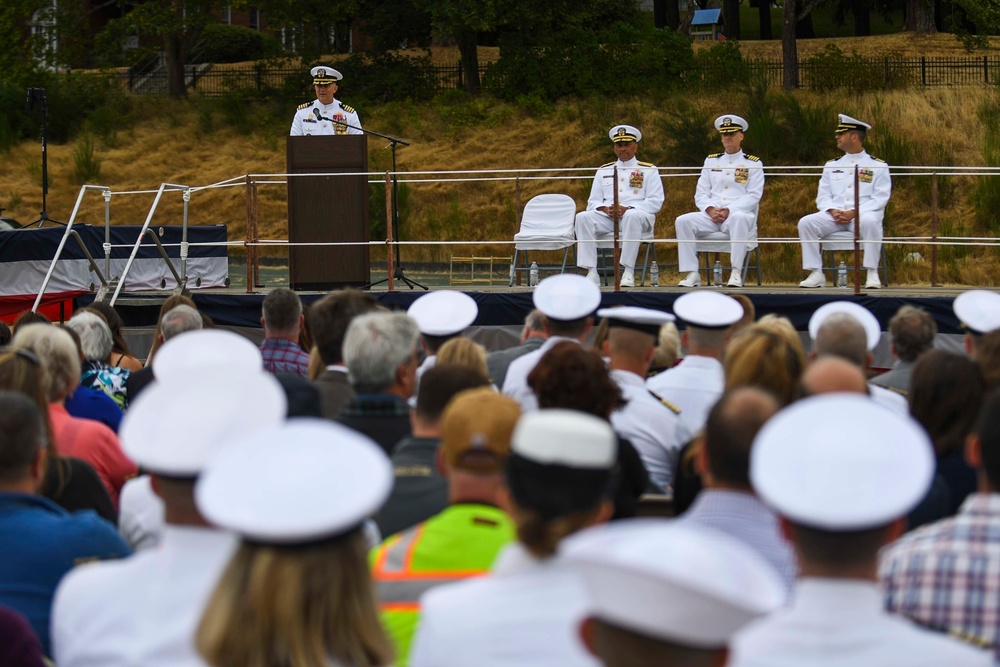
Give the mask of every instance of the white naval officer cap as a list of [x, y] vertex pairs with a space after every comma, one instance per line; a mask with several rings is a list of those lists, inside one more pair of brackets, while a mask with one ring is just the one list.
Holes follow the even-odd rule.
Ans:
[[271, 544], [299, 544], [338, 536], [357, 528], [384, 503], [392, 486], [393, 472], [390, 461], [378, 445], [358, 432], [327, 420], [299, 418], [262, 430], [225, 448], [206, 465], [196, 485], [195, 498], [199, 509], [208, 521], [222, 528], [231, 530], [251, 540]]
[[184, 385], [156, 380], [131, 404], [122, 421], [120, 435], [123, 451], [135, 462], [154, 473], [177, 477], [194, 477], [199, 474], [209, 458], [230, 441], [279, 424], [284, 420], [288, 402], [280, 384], [271, 374], [262, 371], [220, 370], [201, 377], [191, 378]]
[[627, 328], [658, 337], [661, 325], [675, 320], [674, 315], [662, 311], [646, 308], [630, 306], [611, 308], [602, 308], [597, 311], [597, 317], [608, 319], [608, 326], [614, 328]]
[[729, 327], [739, 321], [744, 315], [743, 306], [735, 299], [727, 295], [710, 291], [698, 291], [684, 294], [675, 301], [673, 305], [674, 314], [689, 326], [707, 329], [721, 329]]
[[153, 359], [152, 366], [154, 375], [159, 382], [176, 382], [195, 383], [201, 378], [218, 371], [263, 371], [263, 360], [260, 350], [248, 339], [231, 331], [216, 328], [185, 332], [165, 342]]
[[533, 303], [536, 308], [549, 318], [562, 321], [578, 320], [593, 314], [601, 303], [601, 293], [599, 288], [583, 276], [572, 274], [559, 274], [544, 279], [538, 284], [533, 293]]
[[474, 322], [478, 314], [477, 302], [467, 294], [453, 290], [442, 290], [427, 293], [414, 301], [407, 310], [407, 314], [416, 321], [421, 334], [431, 336], [446, 336], [462, 332]]
[[757, 553], [729, 536], [700, 528], [656, 519], [636, 519], [602, 525], [567, 537], [559, 552], [578, 571], [591, 599], [592, 615], [606, 622], [647, 637], [706, 650], [725, 647], [736, 632], [753, 620], [778, 608], [785, 601], [786, 589], [773, 570]]
[[866, 131], [871, 130], [872, 126], [869, 124], [854, 118], [845, 114], [838, 114], [839, 123], [837, 128], [835, 134], [853, 130]]
[[732, 114], [727, 114], [717, 117], [714, 124], [716, 130], [723, 134], [739, 132], [745, 132], [748, 128], [748, 122], [742, 117]]
[[570, 468], [597, 469], [611, 469], [617, 460], [617, 437], [607, 421], [579, 411], [562, 409], [545, 409], [522, 414], [511, 437], [511, 453], [538, 464], [564, 466]]
[[642, 132], [633, 126], [623, 124], [614, 126], [609, 132], [609, 137], [614, 143], [635, 141], [636, 142], [642, 141]]
[[339, 71], [327, 66], [321, 65], [311, 68], [310, 72], [313, 78], [313, 85], [327, 85], [342, 80], [343, 76]]
[[983, 334], [1000, 329], [1000, 294], [986, 290], [972, 290], [962, 293], [953, 300], [953, 311], [963, 326], [974, 333]]
[[862, 325], [866, 334], [867, 350], [872, 351], [877, 347], [881, 339], [881, 326], [876, 318], [870, 311], [859, 304], [848, 301], [835, 301], [823, 305], [814, 312], [809, 321], [808, 328], [811, 339], [815, 341], [821, 326], [828, 317], [836, 313], [844, 313], [850, 315]]
[[856, 531], [883, 526], [904, 515], [924, 497], [936, 472], [933, 447], [924, 429], [908, 415], [898, 414], [862, 395], [835, 393], [806, 398], [784, 409], [767, 422], [755, 438], [751, 451], [750, 474], [752, 486], [765, 502], [791, 521], [828, 531]]

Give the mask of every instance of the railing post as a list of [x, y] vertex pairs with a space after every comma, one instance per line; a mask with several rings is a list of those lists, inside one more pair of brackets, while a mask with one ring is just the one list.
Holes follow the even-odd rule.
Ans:
[[386, 207], [387, 243], [387, 276], [388, 292], [394, 292], [394, 273], [395, 269], [394, 260], [393, 209], [392, 204], [392, 182], [388, 170], [385, 175]]
[[931, 195], [931, 231], [932, 237], [931, 260], [931, 286], [935, 287], [939, 286], [938, 279], [938, 235], [939, 231], [938, 208], [938, 200], [939, 192], [938, 175], [936, 172], [932, 174]]
[[111, 249], [110, 226], [110, 204], [112, 193], [110, 189], [105, 189], [102, 194], [105, 204], [105, 241], [103, 249], [105, 256], [105, 273], [108, 279], [111, 280]]

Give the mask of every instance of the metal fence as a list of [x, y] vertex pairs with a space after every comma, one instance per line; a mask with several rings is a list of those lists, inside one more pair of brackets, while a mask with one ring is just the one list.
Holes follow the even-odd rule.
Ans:
[[[977, 57], [861, 58], [852, 57], [836, 62], [801, 61], [798, 66], [800, 87], [815, 89], [850, 88], [891, 88], [948, 86], [993, 85], [1000, 83], [1000, 56]], [[303, 75], [300, 69], [262, 66], [192, 65], [185, 70], [188, 89], [211, 97], [238, 91], [280, 89], [288, 79]], [[112, 73], [129, 92], [153, 94], [167, 92], [167, 72], [161, 68], [145, 74], [130, 68]], [[464, 71], [460, 62], [427, 64], [426, 77], [436, 92], [464, 88]], [[763, 78], [769, 85], [780, 86], [783, 82], [783, 64], [781, 60], [746, 60], [751, 76]], [[485, 75], [492, 63], [479, 63], [480, 77]], [[687, 74], [697, 80], [703, 73], [695, 69]]]

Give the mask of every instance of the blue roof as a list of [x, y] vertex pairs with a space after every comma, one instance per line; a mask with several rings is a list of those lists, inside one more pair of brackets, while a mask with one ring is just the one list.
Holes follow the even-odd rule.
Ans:
[[713, 25], [719, 23], [722, 9], [714, 9], [695, 10], [694, 15], [690, 25]]

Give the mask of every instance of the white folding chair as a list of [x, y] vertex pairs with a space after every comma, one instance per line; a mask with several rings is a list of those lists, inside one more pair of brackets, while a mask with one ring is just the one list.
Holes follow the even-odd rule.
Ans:
[[[565, 249], [561, 266], [553, 265], [538, 268], [549, 270], [559, 268], [560, 274], [565, 271], [570, 248], [575, 245], [575, 228], [576, 202], [570, 197], [563, 194], [542, 194], [534, 197], [525, 205], [521, 220], [520, 229], [514, 237], [515, 247], [511, 268], [509, 286], [514, 284], [516, 272], [522, 271], [527, 274], [530, 269], [529, 250], [552, 250]], [[518, 254], [523, 254], [524, 268], [518, 267]]]
[[[837, 230], [820, 239], [822, 256], [824, 265], [821, 270], [831, 272], [833, 284], [836, 284], [838, 266], [835, 262], [835, 251], [854, 251], [854, 232], [850, 230]], [[883, 243], [881, 247], [880, 268], [883, 286], [889, 286], [885, 248]], [[848, 263], [847, 268], [849, 272], [853, 271], [853, 263]]]

